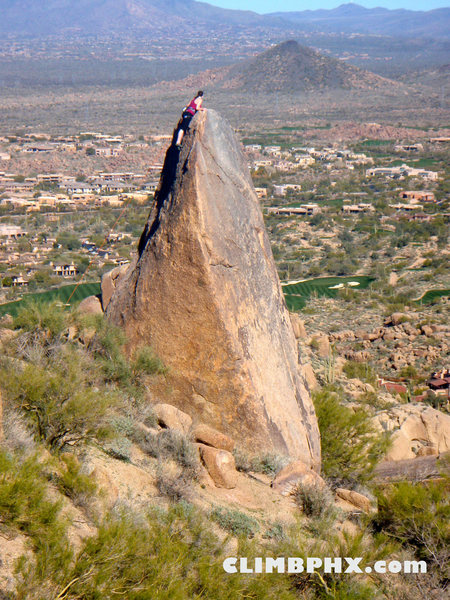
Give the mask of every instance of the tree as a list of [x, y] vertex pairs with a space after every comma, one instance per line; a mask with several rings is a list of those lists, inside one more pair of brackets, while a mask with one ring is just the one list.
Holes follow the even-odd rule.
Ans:
[[386, 451], [388, 443], [387, 438], [378, 432], [373, 425], [369, 413], [363, 408], [352, 410], [341, 403], [337, 392], [325, 389], [315, 394], [313, 398], [321, 436], [323, 471], [325, 475], [338, 481], [355, 480], [364, 481], [370, 479], [373, 470], [377, 462]]

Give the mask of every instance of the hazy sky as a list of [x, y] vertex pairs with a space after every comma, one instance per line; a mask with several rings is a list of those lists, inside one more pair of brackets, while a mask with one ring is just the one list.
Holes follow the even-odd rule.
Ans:
[[[343, 0], [317, 0], [315, 1], [297, 0], [203, 0], [211, 4], [226, 8], [231, 8], [245, 10], [251, 10], [260, 13], [264, 13], [282, 11], [292, 11], [313, 10], [321, 8], [327, 9], [334, 8], [342, 4], [347, 3]], [[362, 0], [354, 3], [370, 8], [381, 6], [389, 9], [406, 8], [412, 10], [429, 10], [449, 6], [449, 0]]]

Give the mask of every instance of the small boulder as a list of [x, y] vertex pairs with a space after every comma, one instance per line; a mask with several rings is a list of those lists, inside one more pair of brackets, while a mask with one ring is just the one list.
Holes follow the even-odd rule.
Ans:
[[187, 434], [192, 424], [192, 418], [186, 413], [171, 405], [163, 403], [152, 406], [159, 424], [167, 428], [177, 430]]
[[319, 356], [325, 358], [330, 355], [330, 343], [329, 339], [327, 335], [320, 335], [312, 337], [312, 342], [316, 345]]
[[19, 332], [17, 331], [5, 328], [0, 328], [0, 345], [2, 345], [8, 342], [17, 336]]
[[214, 483], [217, 488], [234, 489], [237, 484], [237, 474], [234, 457], [230, 452], [202, 444], [198, 444], [201, 459]]
[[78, 306], [78, 312], [85, 314], [103, 314], [101, 302], [98, 297], [93, 295], [86, 298], [82, 300]]
[[337, 488], [335, 491], [337, 497], [342, 499], [352, 505], [357, 509], [361, 510], [366, 513], [369, 513], [373, 510], [370, 499], [365, 496], [355, 491], [342, 488]]
[[85, 346], [87, 346], [91, 343], [94, 338], [96, 334], [96, 332], [95, 328], [91, 327], [83, 330], [80, 334], [78, 338], [79, 342]]
[[376, 332], [364, 332], [362, 336], [362, 339], [369, 342], [377, 340], [379, 337], [379, 333], [375, 331]]
[[438, 456], [439, 454], [437, 448], [434, 446], [423, 446], [418, 449], [417, 453], [417, 457], [432, 456]]
[[194, 428], [193, 434], [195, 441], [219, 449], [225, 450], [229, 452], [233, 451], [235, 443], [230, 437], [205, 424], [199, 424]]
[[296, 339], [306, 338], [306, 331], [304, 323], [304, 321], [300, 319], [299, 315], [295, 313], [289, 313], [290, 318], [294, 333]]
[[399, 279], [398, 275], [396, 272], [392, 271], [389, 275], [388, 283], [390, 286], [394, 286], [398, 283], [398, 279]]
[[427, 325], [423, 325], [420, 327], [420, 331], [424, 336], [429, 337], [433, 336], [434, 331], [433, 330], [431, 326]]
[[325, 481], [314, 471], [303, 462], [299, 460], [291, 463], [285, 467], [276, 475], [271, 484], [272, 488], [281, 495], [286, 496], [290, 495], [297, 485], [316, 485], [320, 487], [326, 487]]
[[395, 312], [385, 319], [384, 324], [386, 326], [394, 326], [399, 325], [404, 322], [409, 320], [409, 315], [405, 313], [399, 312]]

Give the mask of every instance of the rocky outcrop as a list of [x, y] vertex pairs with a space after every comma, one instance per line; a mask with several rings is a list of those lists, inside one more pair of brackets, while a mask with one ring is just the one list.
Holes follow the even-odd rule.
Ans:
[[415, 458], [417, 456], [436, 455], [450, 451], [450, 416], [426, 405], [416, 404], [409, 404], [395, 407], [381, 413], [375, 417], [375, 423], [384, 431], [392, 431], [391, 446], [385, 457], [385, 461], [395, 461]]
[[154, 394], [162, 401], [170, 402], [200, 421], [228, 435], [252, 452], [270, 451], [301, 459], [309, 465], [320, 463], [320, 440], [314, 408], [299, 369], [296, 342], [274, 263], [260, 208], [245, 161], [232, 129], [215, 111], [198, 113], [180, 151], [169, 147], [154, 204], [140, 241], [137, 257], [119, 283], [106, 310], [108, 318], [125, 329], [131, 350], [142, 344], [151, 345], [170, 370]]
[[290, 495], [295, 489], [299, 485], [307, 486], [312, 485], [323, 488], [327, 487], [325, 481], [315, 472], [301, 461], [294, 461], [285, 467], [276, 475], [271, 484], [273, 490], [284, 496]]

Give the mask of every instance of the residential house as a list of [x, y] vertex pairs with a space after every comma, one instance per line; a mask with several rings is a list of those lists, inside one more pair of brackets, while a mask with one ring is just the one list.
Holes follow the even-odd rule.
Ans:
[[435, 196], [433, 192], [425, 191], [400, 191], [399, 197], [403, 199], [407, 199], [410, 203], [421, 202], [436, 202]]
[[366, 203], [361, 203], [357, 204], [353, 204], [345, 205], [342, 208], [342, 212], [345, 214], [353, 214], [364, 213], [375, 212], [375, 208], [372, 204]]
[[66, 278], [74, 277], [78, 274], [78, 270], [72, 261], [70, 264], [65, 264], [53, 265], [53, 271], [54, 275]]
[[284, 196], [290, 191], [298, 192], [301, 191], [301, 185], [299, 184], [284, 184], [280, 185], [274, 185], [274, 194], [278, 196]]
[[29, 233], [23, 229], [19, 226], [0, 223], [0, 237], [5, 237], [8, 239], [17, 239], [25, 236]]

